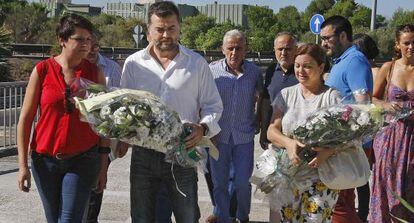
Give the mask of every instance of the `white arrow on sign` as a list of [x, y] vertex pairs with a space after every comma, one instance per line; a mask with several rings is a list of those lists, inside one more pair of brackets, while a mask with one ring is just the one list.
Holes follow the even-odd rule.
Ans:
[[316, 20], [314, 22], [316, 28], [316, 32], [319, 32], [319, 26], [320, 22], [319, 18], [316, 18]]

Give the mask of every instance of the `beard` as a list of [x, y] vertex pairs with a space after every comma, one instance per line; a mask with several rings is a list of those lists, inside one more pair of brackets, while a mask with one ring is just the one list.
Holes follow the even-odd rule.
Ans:
[[157, 49], [162, 52], [168, 51], [172, 51], [178, 49], [178, 43], [170, 39], [171, 40], [163, 41], [154, 41], [154, 44]]

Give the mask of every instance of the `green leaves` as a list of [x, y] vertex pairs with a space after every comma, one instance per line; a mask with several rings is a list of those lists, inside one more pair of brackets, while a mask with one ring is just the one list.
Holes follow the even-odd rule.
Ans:
[[228, 21], [229, 22], [227, 22], [223, 24], [217, 24], [213, 27], [211, 28], [203, 35], [198, 36], [196, 40], [196, 45], [197, 49], [206, 50], [220, 50], [222, 43], [223, 38], [226, 32], [230, 30], [235, 29], [236, 27]]
[[414, 10], [411, 11], [407, 10], [403, 10], [402, 8], [398, 8], [394, 13], [392, 17], [390, 25], [393, 27], [395, 27], [397, 26], [411, 23], [412, 25], [414, 22]]
[[203, 47], [203, 43], [209, 38], [205, 36], [209, 30], [216, 26], [214, 18], [206, 16], [202, 14], [196, 16], [188, 17], [184, 18], [182, 23], [181, 28], [182, 35], [180, 40], [182, 44], [191, 49], [210, 49], [216, 46], [214, 44], [209, 44]]
[[10, 73], [9, 65], [7, 61], [7, 58], [10, 54], [10, 52], [7, 46], [7, 43], [9, 43], [11, 38], [10, 37], [10, 32], [3, 26], [1, 27], [0, 28], [0, 81], [9, 81], [10, 77], [9, 78]]
[[[392, 195], [401, 202], [401, 204], [411, 212], [414, 213], [414, 206], [410, 205], [408, 202], [398, 195], [393, 191], [391, 191]], [[396, 219], [400, 221], [401, 222], [406, 223], [410, 223], [407, 221], [397, 217], [390, 213], [391, 216]]]
[[36, 43], [41, 32], [45, 29], [45, 25], [49, 19], [47, 17], [47, 11], [45, 7], [37, 3], [25, 4], [15, 3], [10, 4], [10, 11], [6, 15], [4, 25], [11, 31], [14, 42], [23, 43]]

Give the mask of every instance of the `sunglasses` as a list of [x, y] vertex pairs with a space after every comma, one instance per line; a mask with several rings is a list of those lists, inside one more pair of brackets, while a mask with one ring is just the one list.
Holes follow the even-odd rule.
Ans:
[[71, 114], [74, 110], [74, 105], [70, 100], [71, 94], [71, 90], [69, 86], [66, 86], [65, 91], [65, 98], [64, 105], [65, 113], [67, 114]]

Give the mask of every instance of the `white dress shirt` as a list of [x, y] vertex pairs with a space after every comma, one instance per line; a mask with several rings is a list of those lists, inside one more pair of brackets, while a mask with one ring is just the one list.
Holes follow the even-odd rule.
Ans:
[[222, 102], [209, 67], [205, 59], [200, 55], [180, 45], [179, 52], [165, 70], [160, 63], [151, 56], [149, 51], [152, 47], [151, 43], [148, 47], [129, 56], [125, 61], [122, 73], [121, 84], [122, 88], [136, 89], [148, 91], [160, 97], [163, 102], [169, 107], [177, 112], [183, 122], [202, 123], [206, 123], [209, 129], [208, 136], [212, 137], [220, 132], [220, 128], [218, 124], [223, 108]]

